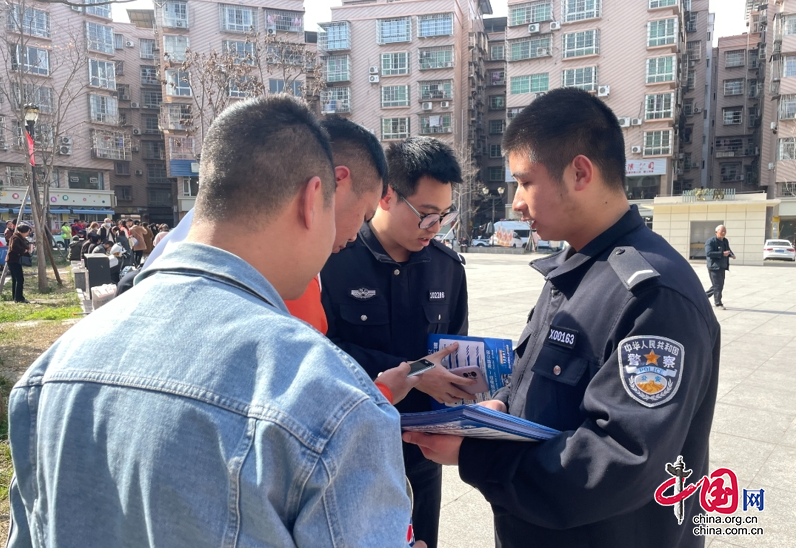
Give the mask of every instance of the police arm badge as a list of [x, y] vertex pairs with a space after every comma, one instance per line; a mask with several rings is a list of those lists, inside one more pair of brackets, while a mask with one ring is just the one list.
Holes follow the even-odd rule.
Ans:
[[619, 373], [625, 390], [634, 400], [647, 407], [657, 407], [671, 400], [676, 393], [682, 380], [684, 360], [684, 346], [673, 339], [657, 336], [642, 336], [628, 337], [619, 343]]

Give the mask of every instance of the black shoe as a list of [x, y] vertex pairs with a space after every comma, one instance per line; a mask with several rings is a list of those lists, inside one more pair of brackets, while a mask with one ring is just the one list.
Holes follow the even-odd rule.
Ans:
[[31, 304], [29, 303], [31, 302], [26, 299], [21, 299], [23, 300], [15, 301], [15, 302], [23, 304]]
[[717, 308], [725, 309], [725, 306], [721, 303], [716, 303], [714, 306]]

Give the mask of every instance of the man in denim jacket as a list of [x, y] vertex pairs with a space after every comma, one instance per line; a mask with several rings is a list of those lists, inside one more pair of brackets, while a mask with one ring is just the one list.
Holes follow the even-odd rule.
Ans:
[[[289, 315], [282, 299], [298, 298], [329, 256], [334, 240], [334, 169], [328, 137], [304, 106], [292, 98], [274, 96], [238, 103], [216, 119], [204, 139], [197, 206], [187, 242], [163, 256], [135, 287], [80, 322], [37, 360], [18, 383], [10, 396], [10, 438], [16, 477], [12, 484], [10, 546], [326, 547], [405, 547], [411, 507], [405, 489], [398, 416], [358, 364], [309, 326]], [[95, 353], [97, 338], [110, 342], [114, 352]], [[234, 219], [247, 218], [247, 231], [237, 230]]]

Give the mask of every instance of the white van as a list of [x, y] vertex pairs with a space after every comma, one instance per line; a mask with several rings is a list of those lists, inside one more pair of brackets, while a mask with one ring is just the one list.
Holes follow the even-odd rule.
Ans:
[[494, 246], [513, 247], [517, 248], [526, 246], [530, 237], [531, 231], [529, 223], [521, 221], [499, 221], [494, 224], [494, 232], [489, 242]]

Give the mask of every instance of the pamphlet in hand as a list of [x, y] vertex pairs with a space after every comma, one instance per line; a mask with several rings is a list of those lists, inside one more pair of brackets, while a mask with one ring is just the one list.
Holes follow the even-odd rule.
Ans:
[[[472, 399], [462, 400], [448, 405], [453, 406], [486, 401], [492, 399], [495, 393], [506, 384], [511, 374], [514, 357], [512, 341], [508, 339], [487, 338], [452, 335], [429, 334], [428, 339], [428, 353], [432, 354], [455, 343], [459, 344], [457, 352], [445, 358], [442, 363], [449, 370], [476, 366], [480, 368], [482, 375], [488, 386], [488, 390], [474, 395]], [[443, 404], [432, 400], [432, 408], [437, 409], [444, 408]]]
[[523, 441], [538, 441], [550, 439], [561, 432], [554, 429], [479, 405], [468, 405], [427, 412], [417, 413], [407, 413], [401, 415], [401, 426], [404, 431], [422, 432], [433, 434], [441, 434], [488, 439]]

